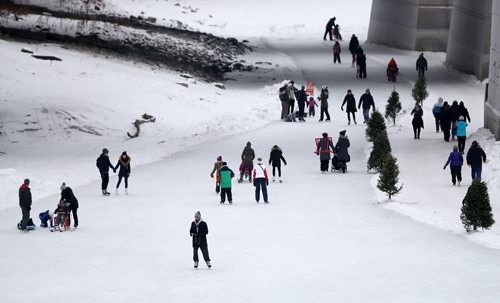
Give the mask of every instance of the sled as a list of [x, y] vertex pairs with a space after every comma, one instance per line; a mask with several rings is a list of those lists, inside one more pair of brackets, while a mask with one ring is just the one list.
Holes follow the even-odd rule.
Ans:
[[[316, 151], [315, 149], [314, 153], [317, 154], [319, 154], [317, 150], [318, 150], [318, 146], [320, 141], [322, 138], [315, 138]], [[332, 137], [328, 137], [329, 143], [332, 143], [333, 145], [333, 141]], [[327, 149], [329, 150], [320, 151], [320, 153], [323, 152], [329, 152], [333, 153], [334, 151]]]

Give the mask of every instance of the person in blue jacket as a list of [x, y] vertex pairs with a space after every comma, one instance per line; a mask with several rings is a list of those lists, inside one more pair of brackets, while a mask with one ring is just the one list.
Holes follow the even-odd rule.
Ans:
[[452, 183], [455, 187], [457, 179], [458, 181], [458, 185], [459, 187], [462, 180], [461, 170], [463, 165], [463, 158], [462, 153], [458, 152], [458, 147], [455, 145], [452, 152], [451, 152], [445, 165], [443, 168], [445, 170], [449, 163], [452, 179]]
[[465, 116], [460, 116], [458, 121], [456, 122], [456, 126], [458, 145], [458, 149], [460, 153], [464, 154], [465, 145], [466, 139], [466, 130], [468, 126], [468, 124], [465, 120]]

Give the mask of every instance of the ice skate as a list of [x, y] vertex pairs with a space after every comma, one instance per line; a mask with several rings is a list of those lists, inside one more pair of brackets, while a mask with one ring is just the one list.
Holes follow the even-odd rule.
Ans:
[[211, 269], [211, 265], [210, 261], [206, 261], [206, 263], [209, 269], [210, 267]]
[[197, 269], [199, 264], [198, 260], [197, 262], [196, 260], [194, 263], [194, 268]]

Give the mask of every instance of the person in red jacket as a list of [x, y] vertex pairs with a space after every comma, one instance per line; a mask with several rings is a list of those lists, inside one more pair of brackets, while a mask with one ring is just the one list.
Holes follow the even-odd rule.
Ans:
[[253, 172], [253, 178], [254, 182], [253, 183], [255, 187], [255, 197], [257, 204], [260, 200], [260, 190], [262, 190], [263, 197], [265, 204], [269, 203], [268, 198], [267, 187], [269, 183], [268, 172], [267, 174], [267, 169], [263, 163], [262, 162], [262, 158], [259, 157], [257, 160], [258, 162], [256, 167], [254, 167]]
[[388, 81], [395, 82], [396, 82], [396, 78], [398, 73], [398, 69], [396, 61], [392, 57], [388, 65], [386, 73], [387, 73]]

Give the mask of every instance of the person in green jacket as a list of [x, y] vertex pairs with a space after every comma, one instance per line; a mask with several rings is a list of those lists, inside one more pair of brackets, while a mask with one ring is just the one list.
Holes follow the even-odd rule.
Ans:
[[232, 204], [232, 193], [231, 189], [232, 183], [231, 179], [235, 176], [232, 170], [228, 167], [226, 162], [223, 162], [218, 175], [218, 179], [220, 186], [221, 190], [220, 195], [221, 195], [221, 199], [220, 203], [222, 204], [225, 203], [226, 197], [226, 195], [229, 203], [230, 204]]

